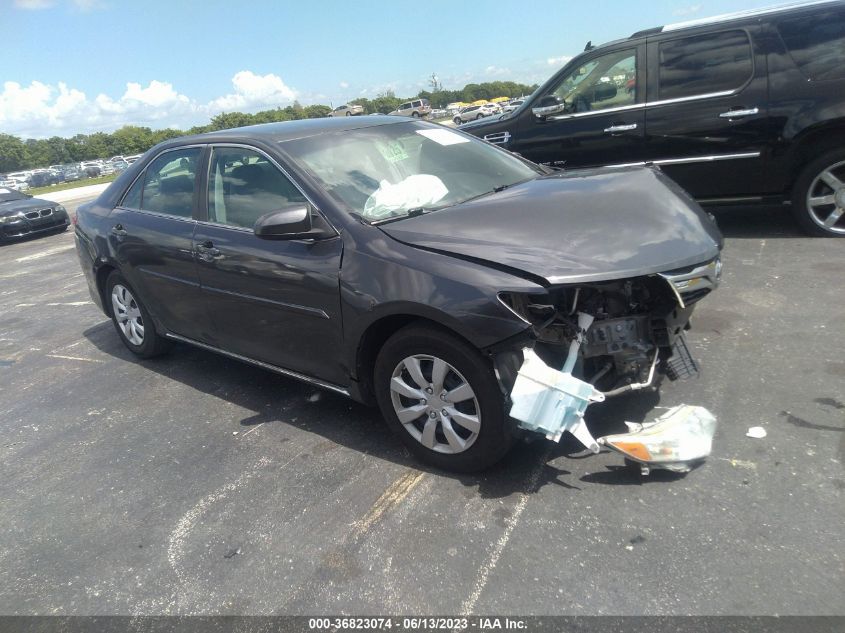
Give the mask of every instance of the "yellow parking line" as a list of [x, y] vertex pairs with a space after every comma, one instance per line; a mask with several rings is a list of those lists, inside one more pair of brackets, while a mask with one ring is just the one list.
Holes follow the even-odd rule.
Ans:
[[355, 535], [360, 535], [367, 531], [371, 526], [381, 519], [384, 514], [401, 503], [422, 480], [425, 476], [424, 472], [409, 470], [390, 485], [373, 504], [368, 512], [359, 520], [355, 524], [353, 531]]

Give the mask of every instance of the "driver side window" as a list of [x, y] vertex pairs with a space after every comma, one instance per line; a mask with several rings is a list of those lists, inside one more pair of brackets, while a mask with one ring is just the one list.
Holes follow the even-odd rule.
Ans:
[[549, 94], [554, 96], [563, 107], [564, 113], [575, 113], [597, 111], [628, 105], [636, 104], [636, 80], [637, 76], [636, 57], [636, 49], [627, 49], [613, 52], [590, 60], [579, 66], [572, 72], [565, 76], [561, 82], [555, 86]]
[[282, 209], [293, 204], [306, 204], [306, 199], [287, 177], [274, 166], [267, 158], [255, 151], [239, 147], [215, 147], [213, 151], [210, 166], [208, 200], [208, 221], [239, 227], [252, 228], [258, 218], [270, 212]]

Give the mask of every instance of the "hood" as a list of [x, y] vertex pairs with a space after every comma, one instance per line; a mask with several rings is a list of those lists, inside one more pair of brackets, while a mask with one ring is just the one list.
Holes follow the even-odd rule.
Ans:
[[471, 121], [466, 122], [461, 124], [458, 129], [477, 135], [482, 130], [486, 131], [486, 128], [495, 128], [497, 123], [510, 119], [516, 110], [512, 112], [496, 114]]
[[4, 202], [0, 201], [0, 215], [6, 215], [23, 211], [29, 211], [35, 209], [48, 208], [46, 207], [55, 208], [57, 203], [43, 199], [33, 198], [27, 198], [25, 199], [15, 200]]
[[492, 266], [519, 270], [552, 284], [609, 280], [668, 271], [707, 261], [718, 255], [723, 240], [716, 225], [692, 198], [655, 168], [632, 167], [586, 170], [542, 177], [460, 205], [379, 226], [385, 233], [402, 243], [467, 259], [480, 260]]

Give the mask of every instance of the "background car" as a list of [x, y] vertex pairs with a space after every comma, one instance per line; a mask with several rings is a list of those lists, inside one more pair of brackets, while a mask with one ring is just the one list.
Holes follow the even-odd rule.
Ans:
[[27, 194], [0, 186], [0, 243], [36, 234], [66, 230], [70, 223], [68, 215], [64, 207], [58, 203], [33, 197]]
[[364, 114], [364, 107], [357, 104], [346, 104], [337, 107], [329, 113], [329, 117], [352, 116]]
[[473, 105], [464, 107], [453, 117], [453, 121], [456, 125], [490, 116], [493, 114], [495, 109], [488, 104], [481, 105]]
[[401, 104], [396, 110], [388, 113], [392, 115], [407, 116], [417, 118], [424, 118], [431, 113], [431, 108], [428, 99], [418, 99]]
[[656, 164], [704, 205], [757, 205], [763, 208], [788, 203], [795, 219], [807, 233], [818, 236], [845, 237], [845, 2], [815, 2], [739, 13], [649, 29], [599, 47], [589, 47], [536, 90], [514, 117], [468, 124], [462, 129], [539, 163], [576, 168], [618, 164]]
[[502, 110], [506, 113], [514, 111], [520, 107], [524, 103], [524, 99], [514, 99], [503, 106]]

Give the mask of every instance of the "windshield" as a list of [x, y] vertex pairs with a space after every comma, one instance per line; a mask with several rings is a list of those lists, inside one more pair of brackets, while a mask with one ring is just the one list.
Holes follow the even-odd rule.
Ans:
[[0, 202], [6, 202], [26, 199], [30, 197], [27, 195], [11, 189], [3, 187], [0, 187]]
[[408, 122], [368, 127], [283, 142], [284, 149], [318, 179], [330, 194], [353, 212], [372, 222], [406, 217], [411, 211], [420, 212], [451, 206], [538, 176], [541, 172], [521, 160], [483, 142], [440, 126], [419, 122]]

